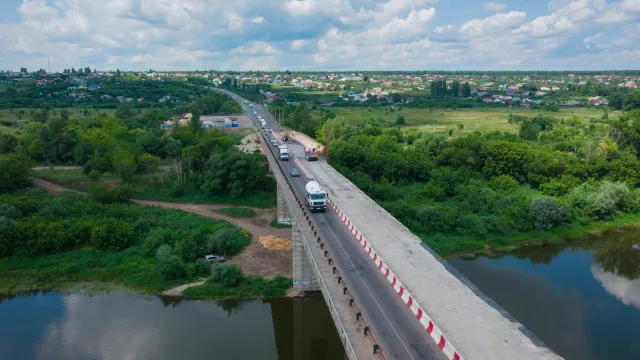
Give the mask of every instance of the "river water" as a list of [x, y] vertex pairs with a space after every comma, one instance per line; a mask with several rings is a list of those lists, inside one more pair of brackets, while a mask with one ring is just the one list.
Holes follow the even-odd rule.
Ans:
[[230, 359], [274, 359], [282, 360], [305, 359], [344, 359], [344, 350], [325, 303], [321, 297], [298, 299], [279, 299], [271, 301], [217, 302], [171, 300], [166, 298], [119, 294], [89, 295], [73, 294], [68, 295], [52, 292], [12, 298], [0, 298], [0, 359], [12, 360], [45, 359], [119, 360]]
[[471, 281], [485, 294], [493, 299], [557, 353], [569, 360], [587, 360], [640, 359], [640, 232], [636, 230], [611, 231], [563, 245], [526, 248], [498, 258], [482, 257], [474, 260], [446, 259], [450, 264]]
[[[344, 359], [344, 350], [323, 299], [319, 297], [267, 301], [215, 302], [170, 300], [166, 298], [119, 294], [98, 295], [64, 294], [51, 292], [0, 300], [0, 359], [16, 360], [39, 359], [135, 360], [204, 359], [319, 359]], [[525, 248], [496, 258], [482, 257], [474, 260], [448, 259], [448, 262], [555, 351], [568, 360], [599, 360], [640, 359], [640, 231], [611, 231], [563, 245]]]

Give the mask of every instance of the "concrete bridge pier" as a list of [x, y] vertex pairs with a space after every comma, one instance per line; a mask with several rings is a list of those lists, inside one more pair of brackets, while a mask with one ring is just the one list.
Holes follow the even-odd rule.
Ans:
[[298, 224], [293, 220], [292, 229], [293, 275], [293, 284], [295, 289], [302, 291], [318, 291], [319, 287], [315, 272], [314, 272], [311, 264], [304, 247], [302, 235]]
[[292, 225], [291, 214], [289, 208], [285, 200], [285, 194], [280, 184], [277, 184], [277, 219], [279, 224], [288, 225]]

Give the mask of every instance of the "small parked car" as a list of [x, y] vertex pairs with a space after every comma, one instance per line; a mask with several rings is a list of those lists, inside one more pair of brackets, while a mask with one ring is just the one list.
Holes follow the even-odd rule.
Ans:
[[290, 172], [290, 175], [293, 177], [298, 177], [300, 176], [300, 172], [299, 172], [298, 168], [293, 167]]
[[224, 263], [226, 260], [223, 256], [210, 254], [212, 255], [206, 255], [205, 257], [205, 261], [209, 263]]

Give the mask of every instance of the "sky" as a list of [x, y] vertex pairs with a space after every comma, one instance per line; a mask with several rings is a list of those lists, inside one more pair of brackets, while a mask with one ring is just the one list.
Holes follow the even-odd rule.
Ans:
[[501, 2], [474, 0], [96, 0], [0, 0], [0, 69], [9, 70], [49, 68], [53, 71], [74, 67], [89, 67], [101, 70], [299, 70], [600, 70], [640, 68], [640, 0], [513, 0]]

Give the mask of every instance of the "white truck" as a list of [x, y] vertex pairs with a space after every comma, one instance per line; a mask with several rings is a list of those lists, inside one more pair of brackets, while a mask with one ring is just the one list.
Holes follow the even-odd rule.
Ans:
[[305, 198], [307, 205], [312, 212], [317, 211], [326, 212], [327, 194], [318, 183], [314, 180], [310, 180], [306, 185]]
[[262, 129], [265, 129], [266, 127], [266, 120], [264, 119], [260, 119], [260, 121]]
[[286, 161], [289, 159], [289, 150], [287, 146], [285, 145], [280, 145], [279, 148], [280, 155], [280, 159]]

